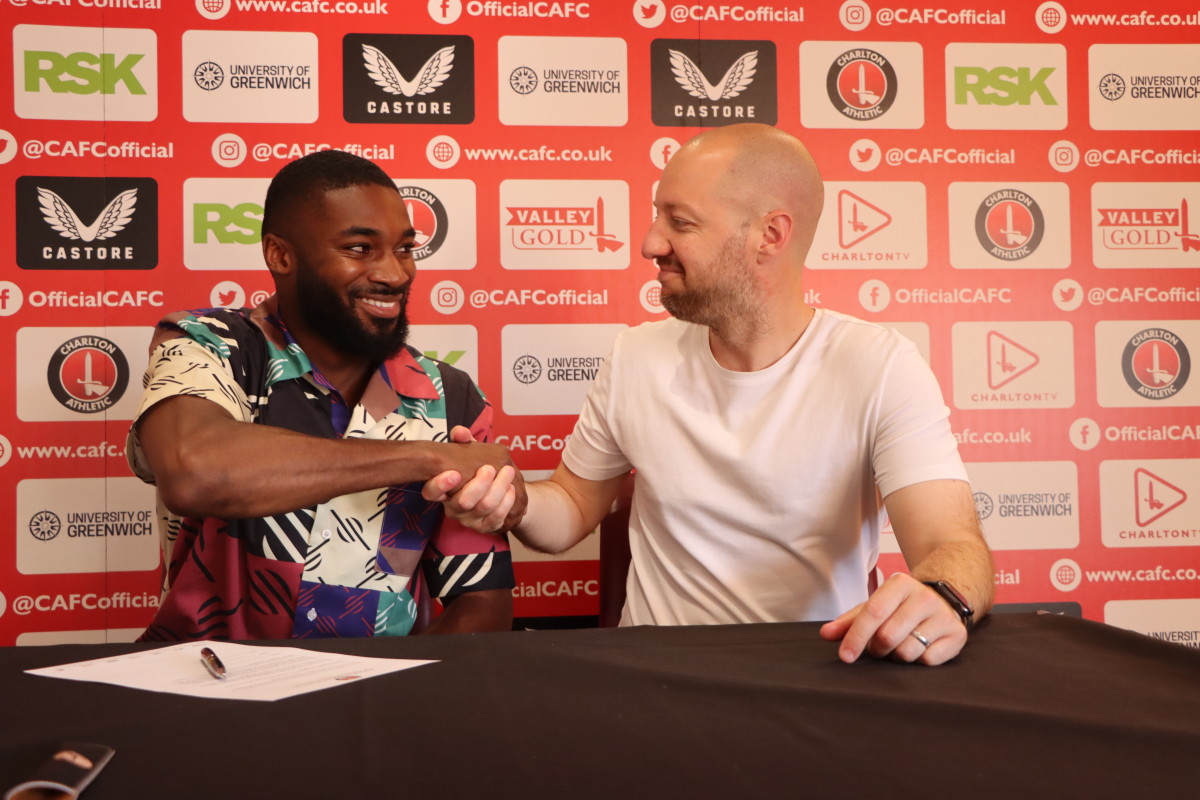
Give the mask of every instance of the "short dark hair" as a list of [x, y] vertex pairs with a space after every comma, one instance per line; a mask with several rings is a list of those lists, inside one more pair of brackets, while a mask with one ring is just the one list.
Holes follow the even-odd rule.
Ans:
[[271, 181], [265, 196], [261, 234], [277, 233], [282, 219], [298, 204], [334, 190], [355, 186], [373, 184], [395, 189], [395, 184], [381, 168], [370, 160], [339, 150], [324, 150], [307, 155], [285, 165]]

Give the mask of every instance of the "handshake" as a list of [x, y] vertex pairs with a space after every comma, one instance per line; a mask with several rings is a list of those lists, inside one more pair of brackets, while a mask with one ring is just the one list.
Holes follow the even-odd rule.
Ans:
[[448, 467], [426, 482], [421, 495], [429, 501], [443, 503], [447, 515], [472, 530], [487, 533], [508, 531], [520, 523], [526, 511], [528, 498], [523, 476], [513, 463], [506, 447], [476, 442], [468, 428], [456, 425], [450, 432], [452, 447]]

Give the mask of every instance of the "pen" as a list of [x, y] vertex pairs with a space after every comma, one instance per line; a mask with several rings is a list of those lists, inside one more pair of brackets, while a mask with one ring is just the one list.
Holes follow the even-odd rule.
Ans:
[[212, 649], [208, 647], [204, 647], [200, 652], [202, 662], [206, 670], [215, 678], [219, 680], [225, 680], [227, 677], [226, 669], [223, 663]]

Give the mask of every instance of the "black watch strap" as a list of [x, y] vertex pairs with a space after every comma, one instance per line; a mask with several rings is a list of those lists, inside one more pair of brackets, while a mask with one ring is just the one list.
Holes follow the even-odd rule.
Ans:
[[924, 581], [924, 583], [932, 589], [944, 599], [959, 616], [969, 633], [973, 628], [974, 622], [974, 611], [959, 592], [948, 583], [944, 581]]

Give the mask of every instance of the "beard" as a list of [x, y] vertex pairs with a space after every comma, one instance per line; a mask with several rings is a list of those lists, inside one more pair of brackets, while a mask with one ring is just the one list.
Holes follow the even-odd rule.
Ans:
[[371, 319], [365, 322], [354, 311], [351, 303], [361, 292], [352, 292], [348, 299], [343, 299], [339, 291], [316, 276], [315, 271], [302, 263], [298, 269], [296, 286], [300, 312], [306, 326], [333, 348], [345, 353], [363, 357], [373, 363], [381, 363], [398, 354], [406, 343], [408, 332], [406, 310], [408, 287], [396, 290], [377, 287], [371, 293], [377, 296], [385, 294], [399, 299], [400, 307], [398, 316], [391, 319]]
[[701, 285], [665, 292], [661, 296], [662, 305], [674, 318], [708, 327], [726, 340], [742, 340], [756, 338], [765, 332], [765, 299], [744, 256], [746, 232], [728, 237], [713, 260], [696, 271], [697, 279], [704, 280]]

